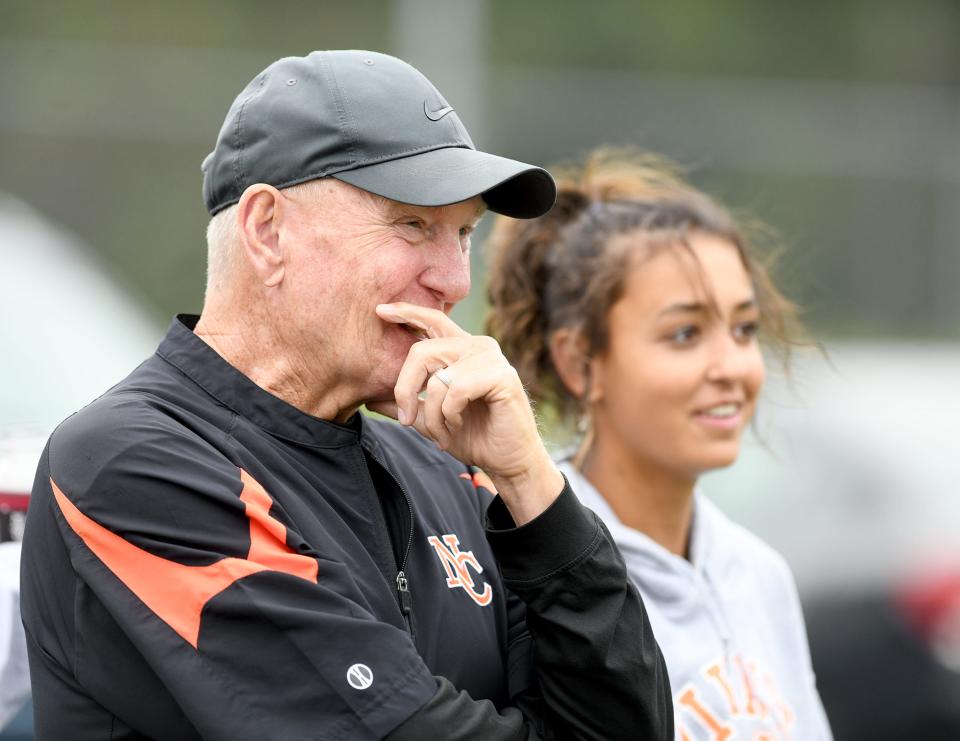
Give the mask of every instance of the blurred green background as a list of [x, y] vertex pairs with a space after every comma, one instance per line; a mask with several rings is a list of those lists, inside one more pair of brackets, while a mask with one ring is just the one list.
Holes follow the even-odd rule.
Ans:
[[[545, 165], [577, 156], [600, 144], [636, 145], [668, 155], [693, 168], [692, 180], [734, 207], [772, 223], [789, 249], [780, 269], [784, 287], [807, 308], [806, 318], [819, 336], [958, 338], [960, 334], [960, 147], [960, 6], [954, 0], [769, 2], [764, 0], [566, 3], [544, 0], [285, 2], [7, 2], [0, 3], [0, 190], [14, 194], [92, 246], [109, 272], [136, 295], [160, 323], [177, 311], [199, 311], [202, 299], [205, 213], [200, 196], [200, 162], [212, 146], [228, 105], [248, 80], [275, 58], [319, 48], [369, 48], [397, 54], [423, 69], [455, 106], [481, 148]], [[468, 325], [479, 326], [482, 297], [479, 290], [458, 315]], [[483, 282], [483, 251], [476, 249], [476, 283]]]
[[[172, 313], [200, 311], [204, 281], [206, 213], [202, 204], [200, 166], [235, 95], [274, 58], [324, 48], [367, 48], [395, 54], [423, 70], [456, 109], [481, 149], [547, 166], [582, 156], [599, 145], [633, 145], [666, 155], [689, 168], [689, 178], [730, 206], [773, 225], [786, 249], [778, 275], [780, 286], [803, 306], [812, 334], [829, 349], [829, 362], [814, 353], [788, 378], [768, 381], [755, 436], [747, 439], [738, 465], [706, 476], [702, 486], [726, 511], [786, 555], [802, 591], [819, 685], [838, 741], [956, 740], [960, 719], [960, 550], [957, 368], [960, 364], [960, 7], [958, 0], [724, 0], [562, 2], [543, 0], [168, 1], [164, 3], [94, 0], [66, 2], [0, 0], [0, 300], [0, 347], [6, 355], [0, 386], [0, 490], [28, 492], [43, 439], [56, 422], [115, 382], [150, 352]], [[473, 253], [476, 288], [455, 317], [473, 331], [482, 326], [484, 269], [482, 228]], [[918, 596], [943, 606], [918, 629], [902, 605], [925, 604]], [[21, 444], [2, 435], [29, 425], [41, 433]], [[20, 715], [21, 733], [5, 739], [29, 738], [29, 708]]]

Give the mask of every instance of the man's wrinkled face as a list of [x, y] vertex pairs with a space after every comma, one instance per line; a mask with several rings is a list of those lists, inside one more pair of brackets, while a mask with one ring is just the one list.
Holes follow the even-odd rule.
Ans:
[[449, 206], [423, 207], [394, 202], [330, 178], [303, 187], [285, 190], [283, 227], [279, 236], [286, 263], [283, 287], [275, 310], [283, 314], [285, 326], [281, 330], [295, 367], [301, 367], [307, 383], [312, 376], [334, 377], [339, 388], [353, 390], [358, 400], [390, 399], [401, 366], [417, 336], [410, 328], [382, 321], [373, 310], [379, 304], [403, 301], [449, 312], [470, 290], [470, 238], [485, 209], [480, 197]]

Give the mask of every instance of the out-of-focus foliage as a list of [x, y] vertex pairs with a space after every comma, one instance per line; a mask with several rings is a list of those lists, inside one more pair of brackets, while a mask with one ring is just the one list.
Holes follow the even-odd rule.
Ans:
[[[0, 188], [21, 197], [95, 247], [116, 277], [133, 289], [158, 319], [202, 305], [205, 215], [200, 196], [200, 163], [211, 147], [230, 101], [258, 71], [279, 56], [323, 48], [372, 48], [403, 55], [436, 80], [484, 148], [546, 165], [583, 154], [600, 144], [639, 145], [691, 165], [693, 182], [778, 228], [788, 249], [780, 270], [785, 289], [805, 306], [816, 332], [844, 335], [960, 337], [960, 146], [960, 43], [960, 6], [952, 0], [860, 0], [771, 3], [764, 0], [560, 3], [548, 0], [475, 0], [465, 14], [453, 0], [379, 0], [255, 3], [248, 0], [152, 3], [63, 2], [4, 3], [0, 30]], [[476, 329], [482, 304], [474, 295], [458, 317]], [[478, 250], [476, 284], [482, 283], [482, 251]]]
[[172, 0], [162, 3], [131, 3], [124, 0], [86, 0], [80, 3], [65, 3], [58, 0], [36, 0], [29, 3], [3, 3], [3, 37], [12, 38], [82, 41], [94, 44], [144, 46], [166, 45], [183, 47], [235, 50], [265, 50], [272, 59], [277, 49], [286, 49], [288, 54], [300, 54], [316, 48], [343, 48], [345, 41], [375, 47], [383, 47], [389, 40], [389, 3], [385, 0], [351, 0], [347, 2], [318, 2], [314, 0], [285, 0], [273, 4], [244, 0]]
[[766, 220], [779, 230], [787, 250], [780, 277], [818, 332], [848, 336], [960, 337], [960, 299], [955, 288], [960, 272], [960, 160], [958, 153], [960, 102], [960, 6], [949, 0], [774, 3], [752, 0], [716, 3], [689, 0], [658, 4], [605, 0], [587, 4], [495, 1], [491, 3], [491, 87], [498, 89], [491, 118], [495, 139], [504, 141], [511, 155], [551, 161], [558, 156], [580, 155], [599, 144], [634, 145], [662, 152], [693, 166], [691, 179], [727, 203]]
[[494, 0], [491, 38], [491, 57], [504, 63], [635, 70], [684, 75], [717, 75], [866, 80], [890, 83], [959, 82], [960, 78], [960, 46], [956, 42], [960, 28], [960, 6], [950, 0], [919, 0], [905, 4], [896, 0], [813, 0], [801, 3], [736, 0], [712, 2], [701, 0], [675, 0], [663, 3], [640, 3], [629, 0], [600, 0], [590, 3], [559, 3], [548, 0]]
[[161, 320], [178, 311], [199, 311], [204, 281], [206, 215], [200, 195], [200, 163], [211, 148], [231, 100], [257, 72], [279, 56], [306, 53], [317, 48], [386, 48], [389, 36], [389, 4], [383, 0], [355, 0], [348, 3], [288, 2], [269, 4], [248, 1], [139, 3], [97, 1], [70, 3], [42, 1], [2, 4], [0, 31], [0, 189], [14, 193], [81, 236], [103, 255], [106, 266]]

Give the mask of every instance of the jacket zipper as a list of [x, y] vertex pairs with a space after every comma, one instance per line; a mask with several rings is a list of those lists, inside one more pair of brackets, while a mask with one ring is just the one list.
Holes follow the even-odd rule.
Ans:
[[413, 543], [414, 531], [414, 514], [411, 501], [405, 489], [389, 467], [377, 456], [367, 448], [369, 455], [393, 480], [402, 494], [408, 510], [409, 531], [407, 542], [396, 579], [396, 587], [398, 602], [409, 633], [413, 638], [414, 632], [412, 622], [412, 597], [409, 587], [409, 581], [405, 572], [407, 560]]

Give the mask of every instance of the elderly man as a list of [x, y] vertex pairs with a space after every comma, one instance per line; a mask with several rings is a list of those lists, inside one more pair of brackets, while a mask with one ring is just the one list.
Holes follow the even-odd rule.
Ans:
[[[467, 335], [447, 314], [469, 292], [469, 238], [485, 208], [516, 217], [536, 217], [550, 208], [556, 191], [547, 172], [475, 150], [455, 112], [421, 74], [397, 59], [369, 52], [316, 52], [274, 62], [234, 102], [204, 169], [204, 197], [210, 214], [208, 290], [201, 317], [177, 317], [156, 353], [116, 387], [59, 426], [41, 459], [24, 540], [23, 597], [39, 739], [422, 739], [672, 738], [672, 709], [664, 666], [641, 602], [605, 529], [578, 502], [544, 449], [522, 386], [492, 339]], [[361, 405], [398, 419], [400, 424], [360, 417]]]

